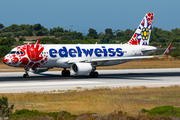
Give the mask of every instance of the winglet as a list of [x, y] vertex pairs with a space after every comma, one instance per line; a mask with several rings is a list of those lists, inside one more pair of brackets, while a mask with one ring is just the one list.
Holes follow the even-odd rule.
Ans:
[[167, 55], [169, 52], [172, 46], [173, 42], [171, 42], [171, 43], [168, 47], [163, 54], [163, 55]]
[[39, 44], [39, 40], [41, 39], [38, 39], [36, 43], [37, 46]]

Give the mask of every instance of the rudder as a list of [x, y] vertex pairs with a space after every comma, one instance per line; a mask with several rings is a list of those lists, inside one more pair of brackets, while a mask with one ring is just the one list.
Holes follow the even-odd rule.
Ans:
[[132, 37], [127, 44], [130, 45], [148, 45], [149, 43], [150, 36], [153, 22], [154, 14], [155, 13], [147, 13], [144, 17], [142, 21], [136, 30]]

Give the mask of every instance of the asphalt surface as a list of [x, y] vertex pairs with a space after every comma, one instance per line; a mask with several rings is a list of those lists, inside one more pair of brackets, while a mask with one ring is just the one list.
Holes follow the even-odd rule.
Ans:
[[41, 74], [34, 74], [29, 72], [29, 74], [30, 78], [24, 78], [22, 77], [24, 73], [25, 72], [16, 72], [0, 73], [0, 93], [15, 93], [32, 92], [37, 91], [35, 92], [52, 91], [62, 90], [73, 89], [77, 89], [77, 87], [85, 88], [104, 87], [113, 87], [134, 86], [139, 86], [156, 87], [165, 86], [176, 85], [180, 85], [180, 68], [171, 68], [169, 69], [140, 69], [118, 70], [98, 70], [99, 74], [99, 78], [90, 78], [89, 75], [77, 75], [79, 76], [72, 75], [69, 77], [62, 77], [60, 71], [53, 71], [45, 72]]

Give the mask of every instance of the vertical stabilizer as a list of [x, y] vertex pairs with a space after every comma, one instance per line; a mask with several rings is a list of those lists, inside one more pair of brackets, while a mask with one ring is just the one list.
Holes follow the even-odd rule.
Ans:
[[130, 45], [149, 45], [149, 41], [152, 27], [154, 15], [154, 13], [147, 13], [144, 17], [142, 21], [136, 30], [132, 37], [127, 44]]

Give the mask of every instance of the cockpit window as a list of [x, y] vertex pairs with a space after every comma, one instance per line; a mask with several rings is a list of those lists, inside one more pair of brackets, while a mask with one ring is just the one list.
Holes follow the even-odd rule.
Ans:
[[10, 51], [9, 55], [10, 54], [15, 54], [21, 55], [25, 54], [21, 51]]
[[22, 56], [24, 54], [21, 50], [20, 52]]
[[11, 51], [10, 54], [16, 54], [16, 51]]
[[17, 51], [16, 54], [20, 54], [20, 51]]

